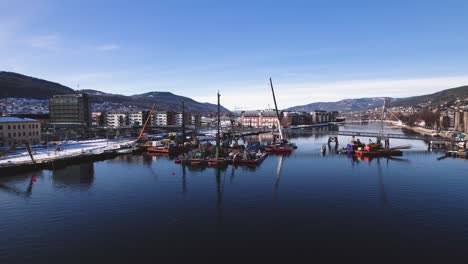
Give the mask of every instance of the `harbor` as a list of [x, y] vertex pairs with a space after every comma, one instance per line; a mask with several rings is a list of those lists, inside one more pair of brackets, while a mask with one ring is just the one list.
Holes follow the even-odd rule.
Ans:
[[[234, 250], [241, 250], [247, 254], [257, 254], [271, 250], [292, 254], [307, 244], [330, 254], [333, 249], [320, 243], [324, 239], [331, 239], [344, 248], [343, 254], [347, 255], [369, 243], [379, 243], [380, 247], [372, 249], [374, 254], [381, 254], [392, 247], [392, 254], [411, 255], [422, 248], [444, 256], [464, 253], [465, 246], [456, 242], [464, 237], [468, 207], [466, 193], [466, 168], [468, 160], [448, 157], [442, 160], [436, 160], [445, 154], [440, 151], [427, 151], [426, 142], [394, 138], [392, 145], [411, 145], [412, 149], [403, 149], [403, 157], [359, 157], [336, 154], [333, 141], [325, 156], [319, 151], [329, 136], [297, 132], [285, 132], [286, 137], [299, 146], [289, 155], [269, 155], [257, 166], [229, 165], [225, 167], [195, 166], [174, 163], [176, 158], [168, 155], [151, 155], [147, 152], [114, 156], [99, 161], [91, 160], [68, 164], [54, 169], [36, 170], [13, 175], [2, 174], [0, 181], [0, 205], [6, 215], [0, 219], [0, 248], [5, 258], [45, 260], [58, 251], [68, 254], [78, 251], [83, 252], [82, 261], [97, 255], [105, 255], [117, 259], [131, 258], [133, 241], [137, 236], [145, 246], [140, 252], [140, 256], [158, 256], [177, 255], [182, 247], [186, 256], [201, 254], [200, 246], [224, 254]], [[344, 124], [340, 129], [351, 131], [378, 131], [379, 125]], [[263, 144], [272, 140], [271, 133], [245, 137], [246, 145], [259, 141]], [[340, 136], [339, 147], [345, 146], [352, 140], [352, 136]], [[238, 234], [250, 240], [263, 243], [238, 243]], [[393, 243], [384, 241], [397, 241], [405, 244], [404, 248], [393, 248]], [[378, 226], [392, 226], [392, 232], [381, 232]], [[385, 128], [385, 132], [406, 133], [397, 128]], [[216, 234], [220, 234], [224, 243], [216, 243]], [[28, 258], [20, 252], [29, 251]], [[47, 244], [41, 238], [48, 236]], [[446, 173], [446, 168], [451, 168], [451, 173]]]

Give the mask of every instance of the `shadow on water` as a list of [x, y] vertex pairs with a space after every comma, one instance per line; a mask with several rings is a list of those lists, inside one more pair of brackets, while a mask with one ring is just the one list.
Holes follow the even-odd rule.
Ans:
[[[389, 207], [389, 204], [386, 191], [385, 190], [384, 180], [383, 176], [383, 172], [381, 164], [380, 159], [377, 159], [377, 168], [379, 180], [380, 193], [381, 201], [383, 207]], [[386, 162], [387, 167], [388, 167], [389, 161], [389, 159], [387, 159]]]
[[[217, 203], [216, 205], [218, 218], [217, 219], [217, 223], [222, 225], [223, 221], [223, 196], [225, 179], [225, 172], [223, 175], [223, 178], [221, 174], [223, 172], [220, 168], [215, 168], [216, 181], [216, 185]], [[225, 171], [226, 173], [226, 170], [224, 170], [224, 173]]]
[[93, 184], [94, 178], [94, 162], [85, 162], [87, 163], [82, 163], [68, 166], [65, 168], [54, 170], [52, 172], [52, 179], [54, 187], [74, 187], [88, 189]]
[[20, 197], [23, 197], [28, 198], [32, 195], [33, 187], [37, 179], [37, 176], [40, 175], [40, 172], [34, 172], [31, 177], [26, 177], [27, 180], [28, 178], [28, 184], [24, 187], [19, 187], [12, 183], [10, 184], [7, 180], [3, 180], [0, 184], [0, 191], [2, 191], [16, 195]]

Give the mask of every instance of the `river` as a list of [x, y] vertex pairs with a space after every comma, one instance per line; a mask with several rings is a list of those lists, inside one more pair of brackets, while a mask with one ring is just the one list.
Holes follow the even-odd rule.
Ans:
[[[468, 252], [468, 160], [449, 158], [438, 160], [442, 153], [427, 151], [427, 146], [422, 141], [391, 140], [391, 146], [411, 144], [412, 148], [398, 158], [386, 159], [357, 160], [329, 151], [323, 157], [319, 150], [328, 137], [296, 132], [289, 137], [300, 147], [289, 156], [269, 156], [258, 168], [230, 167], [224, 170], [183, 167], [164, 156], [133, 155], [121, 156], [111, 160], [73, 165], [54, 171], [42, 171], [0, 177], [0, 263], [94, 263], [133, 262], [146, 256], [152, 259], [206, 256], [264, 256], [264, 261], [286, 255], [291, 259], [308, 256], [310, 260], [320, 257], [341, 258], [346, 260], [369, 259], [378, 263], [387, 260], [401, 261], [416, 257], [420, 260], [467, 261]], [[356, 125], [341, 126], [342, 130], [377, 131], [378, 125]], [[345, 145], [350, 138], [340, 137], [340, 146]], [[408, 133], [398, 129], [391, 129], [391, 133]], [[367, 144], [368, 139], [360, 138]]]

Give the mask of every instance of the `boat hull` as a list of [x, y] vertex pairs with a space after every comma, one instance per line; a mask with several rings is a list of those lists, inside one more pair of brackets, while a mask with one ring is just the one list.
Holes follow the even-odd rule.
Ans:
[[264, 161], [267, 156], [266, 152], [265, 154], [256, 159], [241, 159], [232, 161], [233, 164], [236, 165], [250, 165], [255, 166], [253, 165], [258, 165], [262, 162]]
[[266, 152], [273, 153], [288, 154], [292, 153], [293, 148], [276, 147], [266, 147], [265, 150]]
[[381, 150], [379, 151], [355, 151], [354, 154], [358, 157], [363, 157], [361, 156], [368, 157], [379, 157], [398, 156], [402, 156], [402, 151], [396, 150], [384, 150], [386, 151]]
[[149, 147], [147, 150], [148, 152], [153, 153], [168, 154], [170, 155], [174, 154], [178, 154], [184, 152], [184, 149], [182, 148], [175, 148], [157, 147]]

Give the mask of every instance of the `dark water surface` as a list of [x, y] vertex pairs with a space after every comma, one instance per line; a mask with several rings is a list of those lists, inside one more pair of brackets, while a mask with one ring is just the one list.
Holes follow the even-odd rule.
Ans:
[[[270, 156], [257, 168], [231, 167], [223, 170], [182, 167], [166, 157], [153, 157], [144, 155], [122, 156], [112, 160], [74, 165], [55, 171], [44, 171], [0, 178], [0, 263], [114, 263], [124, 261], [134, 262], [141, 258], [197, 256], [239, 256], [262, 255], [265, 260], [285, 256], [296, 258], [310, 256], [309, 260], [320, 257], [341, 258], [349, 261], [365, 258], [379, 263], [388, 260], [407, 262], [411, 259], [438, 260], [448, 263], [468, 261], [468, 161], [449, 158], [437, 160], [443, 153], [428, 152], [424, 143], [416, 141], [391, 140], [392, 146], [411, 143], [414, 147], [401, 157], [390, 159], [356, 160], [329, 152], [323, 157], [318, 150], [328, 138], [295, 134], [293, 140], [300, 147], [288, 157]], [[375, 130], [375, 126], [347, 125], [344, 130]], [[340, 144], [346, 144], [348, 139], [340, 136]], [[36, 176], [37, 182], [30, 184], [31, 176]]]

